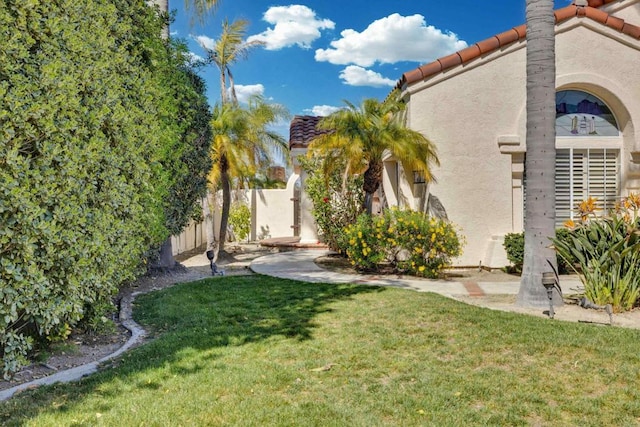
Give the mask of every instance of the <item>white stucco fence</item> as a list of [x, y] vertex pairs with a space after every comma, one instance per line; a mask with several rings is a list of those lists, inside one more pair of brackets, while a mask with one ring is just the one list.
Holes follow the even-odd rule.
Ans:
[[[249, 240], [256, 241], [276, 237], [288, 237], [296, 235], [296, 224], [294, 204], [296, 195], [296, 183], [299, 177], [294, 173], [289, 179], [285, 189], [251, 189], [234, 191], [232, 199], [243, 201], [251, 210], [251, 226]], [[172, 248], [175, 255], [197, 248], [206, 243], [206, 230], [202, 223], [191, 223], [181, 234], [172, 237]], [[219, 229], [220, 219], [220, 205], [215, 208], [213, 227], [217, 235]], [[223, 199], [218, 195], [217, 200]]]

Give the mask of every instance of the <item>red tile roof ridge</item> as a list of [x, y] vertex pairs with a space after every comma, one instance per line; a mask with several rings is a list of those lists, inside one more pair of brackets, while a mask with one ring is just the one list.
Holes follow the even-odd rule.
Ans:
[[[498, 50], [518, 41], [526, 39], [526, 23], [476, 43], [464, 49], [431, 62], [420, 66], [403, 74], [395, 88], [399, 88], [417, 82], [444, 71], [469, 62], [488, 53]], [[626, 22], [622, 19], [615, 17], [600, 9], [599, 7], [620, 0], [588, 0], [588, 6], [577, 6], [573, 4], [554, 11], [556, 25], [576, 16], [588, 18], [637, 39], [640, 39], [640, 27]]]
[[295, 115], [291, 122], [290, 127], [289, 148], [306, 148], [311, 141], [311, 140], [320, 135], [327, 133], [329, 131], [318, 129], [317, 125], [322, 118], [322, 116], [302, 115]]

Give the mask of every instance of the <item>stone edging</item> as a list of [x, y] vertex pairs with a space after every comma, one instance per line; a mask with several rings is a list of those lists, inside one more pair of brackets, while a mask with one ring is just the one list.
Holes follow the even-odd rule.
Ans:
[[18, 393], [27, 390], [34, 389], [40, 386], [53, 384], [59, 382], [67, 383], [79, 380], [84, 377], [97, 372], [99, 365], [120, 355], [143, 340], [146, 336], [146, 331], [132, 319], [132, 313], [133, 301], [139, 293], [128, 293], [122, 296], [120, 307], [119, 319], [121, 323], [131, 334], [131, 336], [126, 343], [113, 353], [102, 358], [96, 361], [85, 364], [25, 383], [0, 391], [0, 401], [6, 400]]

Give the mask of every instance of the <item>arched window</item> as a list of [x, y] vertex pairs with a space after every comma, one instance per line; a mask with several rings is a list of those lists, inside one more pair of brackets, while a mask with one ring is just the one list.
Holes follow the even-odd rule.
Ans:
[[577, 207], [580, 202], [591, 197], [596, 199], [599, 213], [604, 214], [613, 208], [619, 196], [619, 164], [621, 141], [619, 128], [614, 115], [605, 103], [591, 94], [575, 90], [557, 91], [556, 98], [556, 181], [555, 187], [556, 199], [556, 223], [558, 227], [570, 219], [578, 219]]
[[585, 92], [574, 90], [567, 90], [563, 91], [558, 91], [556, 95], [556, 137], [596, 137], [619, 136], [619, 129], [614, 116], [608, 106], [599, 99], [592, 95]]

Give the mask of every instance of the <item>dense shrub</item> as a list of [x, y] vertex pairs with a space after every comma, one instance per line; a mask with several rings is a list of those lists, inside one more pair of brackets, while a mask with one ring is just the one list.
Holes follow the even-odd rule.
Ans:
[[579, 267], [574, 270], [579, 274], [585, 288], [585, 296], [591, 301], [599, 305], [611, 304], [615, 312], [630, 310], [637, 304], [640, 294], [640, 219], [638, 215], [640, 208], [640, 196], [632, 194], [620, 202], [616, 210], [603, 217], [595, 217], [595, 199], [591, 198], [581, 204], [580, 209], [582, 220], [577, 223], [567, 223], [567, 238], [562, 239], [556, 238], [552, 242], [561, 258], [575, 260]]
[[[206, 95], [206, 87], [202, 78], [196, 74], [195, 70], [187, 66], [188, 54], [187, 47], [181, 42], [173, 40], [167, 48], [167, 53], [161, 72], [155, 73], [162, 91], [162, 98], [161, 118], [165, 127], [165, 140], [162, 145], [164, 154], [162, 163], [167, 179], [165, 187], [169, 190], [163, 204], [165, 215], [165, 226], [169, 234], [174, 235], [179, 234], [191, 220], [201, 221], [202, 208], [198, 201], [206, 194], [208, 174], [211, 168], [211, 158], [209, 154], [212, 138], [212, 133], [210, 124], [211, 114]], [[158, 72], [160, 67], [156, 60]]]
[[230, 211], [229, 222], [233, 230], [236, 240], [241, 241], [245, 240], [249, 235], [251, 224], [251, 210], [244, 203], [236, 202], [232, 204]]
[[175, 61], [167, 56], [171, 47], [158, 38], [164, 23], [143, 0], [65, 0], [21, 2], [0, 2], [0, 27], [12, 31], [0, 31], [0, 219], [0, 368], [6, 376], [21, 365], [34, 337], [45, 337], [49, 341], [65, 337], [77, 322], [98, 307], [106, 307], [119, 285], [136, 277], [144, 253], [169, 235], [168, 190], [181, 173], [192, 173], [182, 166], [173, 169], [169, 166], [184, 153], [181, 136], [189, 132], [172, 113], [183, 111], [173, 98], [179, 84], [166, 91], [164, 84], [175, 78], [164, 75]]
[[[512, 265], [512, 269], [517, 273], [521, 273], [522, 271], [524, 256], [524, 232], [518, 233], [509, 233], [505, 235], [503, 246], [507, 254], [507, 258]], [[572, 264], [576, 261], [572, 259], [566, 260], [558, 255], [557, 260], [558, 272], [561, 274], [565, 274], [573, 272]], [[563, 241], [568, 238], [568, 230], [565, 228], [557, 228], [555, 237], [561, 241]]]
[[430, 218], [419, 212], [407, 210], [389, 209], [379, 216], [360, 215], [354, 225], [346, 227], [345, 234], [349, 245], [346, 252], [353, 265], [359, 270], [370, 271], [389, 266], [398, 272], [432, 278], [438, 277], [443, 269], [450, 265], [451, 259], [462, 254], [462, 240], [452, 223], [442, 219]]
[[506, 252], [507, 258], [517, 272], [521, 272], [523, 264], [524, 256], [524, 231], [519, 233], [509, 233], [505, 235], [504, 239], [503, 246]]
[[344, 228], [354, 223], [363, 209], [364, 194], [362, 188], [363, 176], [354, 176], [344, 177], [337, 169], [328, 177], [321, 172], [318, 159], [301, 159], [302, 166], [308, 174], [305, 183], [306, 192], [313, 202], [312, 214], [315, 220], [320, 238], [330, 249], [345, 254], [348, 246], [348, 240], [344, 233]]

